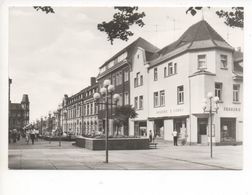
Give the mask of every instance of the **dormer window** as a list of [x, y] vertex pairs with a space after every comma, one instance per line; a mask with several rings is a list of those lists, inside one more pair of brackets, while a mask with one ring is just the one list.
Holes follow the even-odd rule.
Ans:
[[124, 61], [122, 60], [126, 59], [127, 55], [127, 52], [124, 52], [124, 53], [119, 56], [118, 56], [117, 60], [119, 61], [117, 62]]
[[206, 61], [206, 55], [198, 55], [198, 68], [199, 70], [203, 70], [207, 68]]

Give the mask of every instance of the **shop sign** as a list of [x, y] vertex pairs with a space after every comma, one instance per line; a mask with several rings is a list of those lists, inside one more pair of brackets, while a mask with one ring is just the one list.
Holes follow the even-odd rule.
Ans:
[[160, 110], [155, 113], [159, 114], [172, 113], [184, 112], [183, 111], [185, 110], [182, 108], [174, 108], [172, 109]]
[[235, 111], [240, 112], [240, 108], [230, 107], [224, 107], [223, 110], [226, 111]]

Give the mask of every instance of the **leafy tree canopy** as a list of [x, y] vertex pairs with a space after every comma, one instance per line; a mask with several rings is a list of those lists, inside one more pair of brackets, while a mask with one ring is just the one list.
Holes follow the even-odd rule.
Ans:
[[134, 108], [130, 105], [124, 105], [126, 106], [122, 106], [116, 107], [115, 112], [115, 118], [114, 118], [116, 123], [119, 125], [127, 125], [129, 118], [136, 118], [138, 114], [136, 112]]
[[[232, 6], [231, 11], [227, 11], [221, 10], [216, 11], [216, 13], [220, 18], [224, 18], [224, 23], [229, 26], [231, 27], [235, 27], [242, 28], [244, 27], [244, 8], [242, 7], [233, 7]], [[187, 13], [189, 12], [192, 16], [196, 15], [198, 11], [203, 9], [203, 7], [189, 7], [187, 11], [185, 12]], [[208, 8], [210, 8], [209, 6]]]
[[112, 44], [115, 39], [120, 39], [126, 42], [129, 38], [129, 36], [133, 36], [134, 34], [131, 30], [130, 32], [130, 27], [134, 24], [138, 25], [138, 26], [142, 27], [145, 25], [142, 19], [145, 15], [145, 13], [144, 12], [140, 13], [137, 12], [138, 8], [139, 7], [114, 7], [115, 10], [119, 11], [113, 15], [113, 19], [111, 21], [107, 22], [104, 21], [96, 26], [101, 32], [106, 32], [108, 41]]
[[53, 8], [50, 6], [34, 6], [34, 10], [35, 8], [38, 12], [40, 10], [41, 11], [47, 13], [45, 14], [51, 13], [55, 13]]

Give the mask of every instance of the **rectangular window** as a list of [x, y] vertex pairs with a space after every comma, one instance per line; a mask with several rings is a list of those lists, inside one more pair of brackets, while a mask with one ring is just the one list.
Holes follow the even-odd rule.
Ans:
[[222, 55], [220, 56], [221, 58], [221, 68], [222, 68], [226, 69], [227, 67], [227, 55]]
[[143, 96], [139, 96], [139, 109], [143, 109]]
[[117, 103], [118, 106], [122, 106], [123, 104], [123, 98], [121, 94], [119, 94], [119, 101]]
[[159, 106], [158, 102], [159, 104], [158, 99], [158, 92], [154, 92], [154, 107], [158, 107]]
[[93, 105], [94, 104], [90, 103], [90, 115], [94, 114], [93, 113]]
[[124, 82], [125, 82], [129, 80], [129, 74], [128, 70], [125, 70], [124, 73]]
[[215, 96], [219, 97], [219, 100], [222, 100], [222, 83], [215, 83]]
[[167, 67], [164, 67], [164, 77], [167, 77]]
[[239, 102], [239, 97], [240, 85], [235, 84], [234, 86], [233, 84], [233, 102]]
[[184, 90], [183, 86], [178, 86], [177, 91], [177, 100], [178, 104], [183, 104], [184, 102]]
[[128, 92], [125, 92], [124, 97], [124, 105], [128, 105], [129, 103], [129, 96]]
[[198, 55], [198, 69], [202, 70], [207, 68], [206, 65], [206, 55]]
[[143, 83], [143, 75], [141, 75], [140, 78], [140, 84], [142, 87]]
[[122, 83], [122, 72], [119, 72], [119, 85], [123, 84]]
[[169, 63], [168, 66], [168, 75], [170, 75], [174, 74], [173, 63]]
[[160, 92], [160, 106], [165, 106], [165, 91], [163, 90], [161, 91]]
[[134, 105], [135, 109], [138, 109], [138, 97], [135, 97], [134, 101]]
[[134, 87], [137, 87], [137, 78], [134, 78]]
[[113, 75], [112, 78], [112, 83], [115, 87], [116, 83], [116, 75]]
[[89, 104], [87, 104], [87, 115], [89, 115]]
[[136, 75], [136, 76], [134, 80], [134, 86], [137, 87], [140, 85], [140, 73], [139, 71]]
[[154, 81], [157, 81], [158, 79], [158, 75], [157, 68], [154, 68]]

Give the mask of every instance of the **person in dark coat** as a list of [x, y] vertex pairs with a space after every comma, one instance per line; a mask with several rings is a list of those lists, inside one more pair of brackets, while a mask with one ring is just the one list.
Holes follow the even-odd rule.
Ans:
[[35, 131], [34, 128], [31, 132], [31, 136], [32, 144], [34, 144], [35, 136]]
[[152, 142], [153, 141], [153, 137], [151, 129], [149, 132], [149, 142]]

